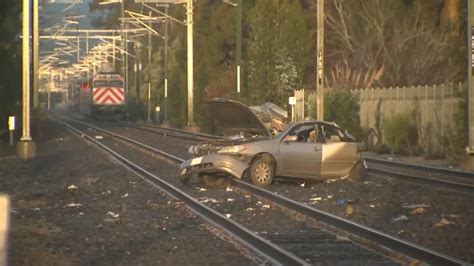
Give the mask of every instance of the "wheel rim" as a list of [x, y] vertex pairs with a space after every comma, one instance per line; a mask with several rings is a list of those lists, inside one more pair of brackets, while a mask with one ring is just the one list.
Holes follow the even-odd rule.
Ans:
[[256, 166], [255, 171], [255, 176], [256, 180], [260, 183], [266, 183], [269, 181], [271, 173], [269, 165], [264, 163], [260, 163]]

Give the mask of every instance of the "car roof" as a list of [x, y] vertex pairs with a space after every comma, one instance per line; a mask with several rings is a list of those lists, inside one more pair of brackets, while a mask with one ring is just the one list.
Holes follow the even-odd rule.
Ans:
[[323, 124], [333, 126], [339, 128], [341, 128], [334, 122], [326, 121], [310, 119], [311, 120], [305, 120], [297, 121], [292, 124], [296, 125], [303, 124], [309, 123], [307, 124], [314, 123]]

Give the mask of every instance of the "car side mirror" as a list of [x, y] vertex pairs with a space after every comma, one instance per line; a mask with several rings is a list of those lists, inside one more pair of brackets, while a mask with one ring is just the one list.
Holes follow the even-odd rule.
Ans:
[[294, 142], [298, 141], [298, 136], [294, 135], [288, 135], [282, 140], [285, 142]]

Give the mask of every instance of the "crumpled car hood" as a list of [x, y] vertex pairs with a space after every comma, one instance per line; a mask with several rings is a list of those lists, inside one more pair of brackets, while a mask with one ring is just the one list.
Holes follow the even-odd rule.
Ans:
[[273, 132], [279, 132], [283, 130], [286, 126], [286, 122], [288, 118], [288, 113], [284, 110], [278, 106], [269, 102], [263, 104], [258, 106], [251, 106], [250, 108], [264, 124], [265, 126]]
[[208, 106], [209, 129], [211, 134], [221, 134], [225, 136], [242, 135], [246, 138], [253, 135], [268, 136], [272, 136], [269, 130], [265, 125], [249, 107], [239, 102], [227, 99], [217, 98], [207, 102]]
[[251, 142], [264, 139], [268, 139], [270, 137], [255, 135], [254, 137], [246, 138], [226, 138], [219, 140], [210, 141], [202, 142], [198, 144], [190, 146], [188, 152], [197, 156], [201, 156], [215, 153], [224, 147], [229, 146], [236, 145], [240, 145]]

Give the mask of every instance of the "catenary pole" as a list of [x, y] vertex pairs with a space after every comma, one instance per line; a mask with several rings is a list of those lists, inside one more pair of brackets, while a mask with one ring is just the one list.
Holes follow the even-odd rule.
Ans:
[[168, 116], [167, 118], [168, 112], [168, 105], [167, 101], [168, 95], [168, 37], [168, 25], [169, 21], [168, 16], [168, 6], [165, 6], [165, 12], [166, 16], [165, 21], [165, 44], [164, 51], [165, 55], [164, 78], [164, 87], [165, 85], [164, 92], [164, 122], [168, 124]]
[[317, 0], [317, 60], [316, 83], [316, 96], [317, 116], [316, 114], [317, 120], [324, 120], [324, 0]]
[[237, 3], [236, 25], [236, 55], [237, 87], [237, 93], [241, 93], [241, 70], [242, 60], [241, 56], [242, 52], [242, 44], [241, 40], [242, 30], [242, 16], [243, 0], [238, 0]]
[[468, 137], [469, 135], [468, 141], [468, 145], [467, 149], [468, 154], [474, 155], [474, 120], [473, 122], [474, 116], [474, 79], [472, 63], [473, 57], [473, 51], [472, 47], [473, 39], [472, 41], [474, 22], [474, 4], [472, 1], [468, 1], [468, 23], [467, 36], [468, 70], [468, 76], [467, 80], [468, 86]]
[[30, 132], [30, 0], [23, 0], [22, 5], [22, 50], [22, 135], [20, 141], [17, 146], [17, 155], [23, 159], [28, 159], [36, 156], [36, 145], [33, 141]]
[[38, 107], [39, 103], [39, 72], [38, 74], [39, 66], [39, 32], [38, 34], [39, 28], [38, 21], [39, 17], [38, 12], [38, 0], [33, 0], [33, 57], [33, 94], [33, 107], [34, 109]]
[[187, 127], [195, 127], [193, 113], [193, 0], [187, 0], [186, 8], [187, 20], [187, 73], [187, 80], [188, 102], [188, 118]]

